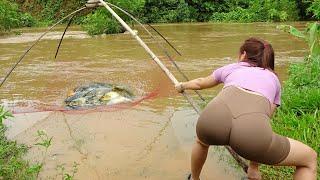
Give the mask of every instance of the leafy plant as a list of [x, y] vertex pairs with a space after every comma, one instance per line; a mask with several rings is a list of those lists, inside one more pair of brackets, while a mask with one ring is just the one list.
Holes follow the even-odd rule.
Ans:
[[39, 141], [34, 145], [41, 146], [47, 149], [48, 148], [51, 146], [52, 138], [54, 137], [49, 137], [46, 132], [42, 130], [38, 130], [37, 132], [37, 136], [36, 141]]
[[296, 20], [298, 16], [298, 11], [297, 6], [295, 1], [286, 0], [266, 1], [254, 0], [250, 1], [242, 0], [226, 0], [226, 8], [222, 11], [217, 11], [212, 14], [211, 20], [214, 21], [249, 22], [253, 22], [276, 21], [276, 22], [281, 21]]
[[105, 33], [106, 34], [113, 34], [123, 32], [123, 30], [122, 28], [116, 20], [112, 18], [110, 14], [104, 8], [100, 8], [94, 12], [90, 14], [85, 18], [83, 28], [91, 35], [96, 35]]
[[320, 19], [320, 0], [314, 0], [311, 5], [307, 10], [308, 12], [312, 12], [314, 17], [317, 17], [315, 18]]
[[63, 180], [73, 180], [75, 175], [78, 171], [78, 168], [79, 164], [75, 162], [73, 164], [71, 173], [66, 172], [66, 168], [65, 168], [64, 164], [59, 165], [57, 166], [57, 170], [60, 171], [60, 174]]
[[6, 0], [1, 0], [0, 3], [0, 31], [9, 31], [13, 28], [22, 27], [29, 27], [35, 24], [35, 20], [30, 14], [26, 13], [22, 13], [19, 9], [17, 4]]
[[35, 178], [38, 171], [35, 167], [36, 166], [30, 166], [28, 162], [23, 159], [23, 155], [27, 152], [28, 149], [27, 146], [18, 144], [14, 141], [8, 140], [5, 134], [6, 130], [6, 127], [2, 124], [3, 120], [7, 119], [8, 117], [12, 117], [12, 114], [4, 109], [3, 107], [0, 107], [0, 118], [1, 122], [0, 127], [0, 179], [33, 179]]
[[[282, 96], [282, 104], [275, 115], [272, 121], [272, 126], [275, 132], [280, 134], [300, 141], [311, 146], [319, 155], [320, 151], [320, 87], [320, 69], [319, 40], [320, 35], [318, 30], [319, 26], [318, 23], [313, 23], [303, 32], [291, 26], [283, 26], [279, 28], [284, 30], [297, 37], [302, 38], [308, 43], [310, 50], [310, 55], [301, 63], [291, 64], [289, 68], [289, 78], [284, 84]], [[268, 166], [263, 166], [261, 171], [264, 173], [265, 179], [284, 179], [292, 175], [293, 169], [285, 167], [275, 168]], [[317, 171], [320, 172], [320, 161], [318, 161], [318, 167]], [[318, 179], [320, 178], [320, 174], [318, 173]]]
[[11, 113], [11, 112], [8, 111], [3, 108], [5, 107], [0, 106], [0, 127], [4, 126], [3, 125], [3, 120], [4, 120], [10, 117], [13, 117]]
[[33, 168], [37, 170], [38, 170], [37, 173], [36, 177], [38, 177], [40, 172], [42, 168], [45, 163], [45, 159], [47, 155], [48, 149], [51, 145], [53, 137], [49, 137], [47, 133], [46, 132], [42, 130], [38, 130], [37, 133], [36, 141], [35, 145], [39, 146], [45, 149], [45, 150], [42, 161], [34, 166]]
[[310, 57], [314, 57], [317, 58], [320, 54], [320, 25], [318, 22], [314, 22], [316, 23], [309, 24], [307, 28], [304, 32], [299, 30], [292, 26], [288, 25], [281, 25], [277, 27], [277, 28], [289, 33], [294, 36], [300, 38], [301, 38], [306, 41], [309, 47], [309, 51]]
[[[289, 78], [285, 83], [283, 90], [282, 100], [282, 104], [278, 110], [272, 121], [272, 126], [274, 131], [280, 134], [300, 141], [310, 146], [319, 154], [320, 152], [320, 140], [319, 142], [320, 134], [320, 85], [319, 81], [320, 77], [320, 59], [319, 56], [316, 58], [309, 58], [305, 62], [291, 65], [289, 69]], [[287, 167], [275, 168], [268, 166], [262, 166], [262, 172], [264, 173], [265, 179], [286, 179], [288, 176], [291, 177], [293, 173], [293, 169]], [[320, 161], [318, 161], [318, 170], [316, 171], [320, 172]], [[320, 178], [320, 174], [318, 173], [318, 178]]]

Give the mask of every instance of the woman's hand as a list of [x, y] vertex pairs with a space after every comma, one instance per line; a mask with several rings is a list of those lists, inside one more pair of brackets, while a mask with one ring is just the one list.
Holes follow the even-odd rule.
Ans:
[[179, 93], [183, 93], [185, 89], [185, 88], [183, 84], [183, 82], [178, 83], [176, 86], [175, 84], [175, 88]]
[[211, 75], [206, 77], [200, 78], [199, 78], [186, 82], [181, 82], [176, 85], [175, 84], [175, 89], [180, 93], [184, 92], [186, 90], [198, 90], [210, 88], [215, 86], [219, 84], [218, 80], [217, 82]]

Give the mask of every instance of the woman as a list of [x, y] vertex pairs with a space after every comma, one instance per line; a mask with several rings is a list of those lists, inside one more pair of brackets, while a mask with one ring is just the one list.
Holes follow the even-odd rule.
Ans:
[[281, 97], [281, 90], [280, 83], [274, 71], [274, 52], [271, 44], [256, 38], [248, 38], [240, 48], [239, 62], [225, 66], [214, 71], [210, 76], [181, 83], [175, 87], [179, 93], [185, 90], [200, 90], [216, 86], [220, 83], [224, 83], [224, 87], [220, 93], [210, 102], [200, 115], [196, 128], [197, 135], [197, 139], [193, 147], [191, 161], [191, 175], [188, 179], [199, 180], [199, 176], [207, 156], [209, 145], [225, 145], [229, 146], [240, 155], [250, 161], [248, 172], [248, 179], [261, 179], [261, 175], [259, 174], [258, 163], [281, 166], [296, 166], [296, 170], [294, 176], [294, 180], [315, 180], [317, 171], [317, 154], [312, 148], [298, 141], [285, 137], [279, 135], [273, 132], [269, 121], [276, 108], [280, 105]]

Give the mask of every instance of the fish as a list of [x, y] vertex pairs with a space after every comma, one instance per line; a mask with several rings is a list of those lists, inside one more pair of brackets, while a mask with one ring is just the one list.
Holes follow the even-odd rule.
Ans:
[[86, 99], [84, 97], [80, 97], [78, 98], [71, 100], [73, 101], [66, 102], [67, 104], [67, 106], [72, 107], [77, 107], [84, 106], [85, 103], [86, 105]]
[[78, 87], [74, 89], [64, 101], [67, 107], [73, 109], [78, 109], [83, 107], [85, 108], [98, 106], [105, 105], [112, 105], [121, 103], [125, 103], [132, 102], [135, 97], [134, 93], [126, 86], [122, 85], [117, 85], [105, 83], [94, 83], [87, 85]]
[[107, 102], [107, 105], [112, 105], [124, 102], [130, 102], [132, 101], [128, 98], [120, 95], [119, 93], [115, 92], [111, 91], [113, 92], [110, 92], [104, 95], [100, 100], [103, 102]]

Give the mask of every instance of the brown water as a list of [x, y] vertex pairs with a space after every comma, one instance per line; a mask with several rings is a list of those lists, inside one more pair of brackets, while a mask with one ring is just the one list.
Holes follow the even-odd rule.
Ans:
[[[64, 41], [57, 60], [54, 59], [55, 50], [63, 28], [59, 27], [55, 32], [51, 33], [32, 50], [18, 67], [0, 90], [2, 104], [14, 110], [37, 110], [43, 104], [63, 106], [63, 101], [70, 90], [77, 86], [94, 82], [105, 82], [129, 85], [139, 97], [157, 90], [157, 98], [146, 100], [132, 108], [85, 114], [67, 114], [60, 112], [46, 112], [17, 114], [15, 119], [6, 123], [11, 127], [8, 136], [29, 145], [34, 145], [36, 130], [45, 130], [53, 139], [53, 143], [46, 156], [46, 164], [40, 176], [45, 179], [60, 177], [56, 167], [62, 164], [70, 171], [73, 162], [79, 163], [76, 179], [183, 179], [189, 171], [189, 163], [191, 147], [195, 135], [194, 128], [197, 116], [184, 99], [175, 92], [171, 83], [130, 35], [125, 34], [91, 37], [80, 31], [78, 27], [71, 28]], [[303, 42], [277, 30], [276, 24], [262, 23], [252, 24], [181, 24], [157, 25], [156, 28], [161, 32], [179, 49], [183, 56], [179, 57], [170, 51], [183, 71], [191, 78], [209, 75], [215, 68], [235, 61], [238, 54], [238, 48], [245, 39], [252, 36], [263, 38], [271, 42], [276, 52], [276, 70], [281, 80], [285, 80], [287, 76], [287, 67], [290, 62], [301, 61], [306, 53], [306, 46]], [[17, 37], [1, 37], [0, 42], [0, 74], [4, 75], [24, 51], [44, 29], [24, 29], [22, 35]], [[203, 173], [203, 179], [238, 179], [242, 176], [242, 172], [236, 168], [221, 149], [212, 148]], [[179, 80], [183, 80], [156, 45], [147, 35], [138, 29], [141, 36], [161, 58]], [[28, 158], [34, 161], [39, 161], [43, 158], [42, 150], [35, 147], [30, 150]], [[209, 100], [214, 96], [221, 87], [203, 91], [203, 95]], [[303, 23], [293, 23], [297, 26], [303, 27]]]

